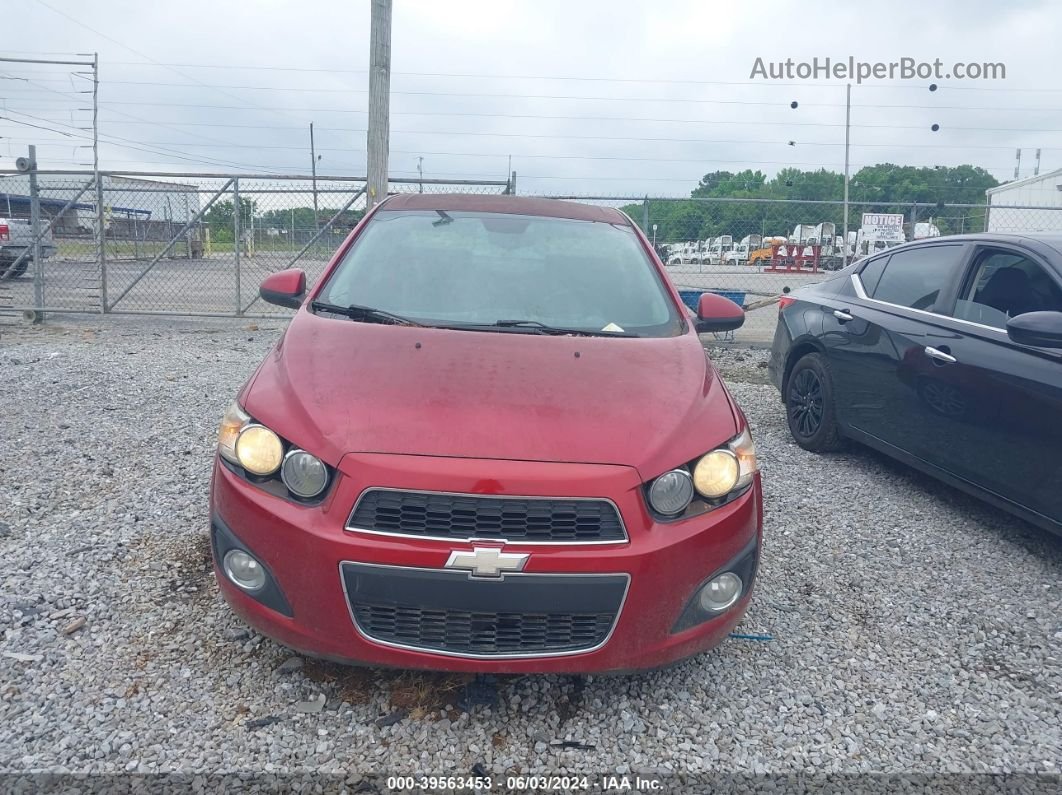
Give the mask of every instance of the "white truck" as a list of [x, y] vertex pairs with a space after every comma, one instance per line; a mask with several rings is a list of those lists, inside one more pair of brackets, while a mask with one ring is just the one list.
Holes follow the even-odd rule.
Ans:
[[[32, 244], [33, 240], [32, 228], [29, 220], [0, 218], [0, 280], [15, 278], [23, 275], [33, 260]], [[55, 244], [50, 231], [45, 234], [40, 243], [40, 254], [43, 259], [51, 258], [55, 253]]]
[[723, 264], [730, 265], [743, 265], [748, 263], [751, 252], [761, 248], [762, 239], [761, 235], [755, 234], [745, 236], [729, 251], [724, 254], [723, 259]]
[[715, 265], [722, 264], [727, 253], [733, 250], [734, 246], [732, 236], [728, 235], [724, 235], [708, 240], [704, 242], [708, 244], [702, 256], [702, 261], [708, 264]]
[[932, 218], [927, 222], [916, 222], [913, 238], [915, 240], [942, 236], [940, 230], [933, 222]]

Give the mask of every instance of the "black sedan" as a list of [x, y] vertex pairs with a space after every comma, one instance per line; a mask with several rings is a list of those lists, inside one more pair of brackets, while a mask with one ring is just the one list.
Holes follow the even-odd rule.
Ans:
[[1062, 534], [1062, 235], [981, 234], [937, 238], [898, 246], [855, 263], [825, 281], [798, 290], [782, 298], [770, 364], [771, 378], [781, 393], [791, 432], [799, 446], [818, 453], [837, 449], [847, 439], [866, 444], [1055, 533]]

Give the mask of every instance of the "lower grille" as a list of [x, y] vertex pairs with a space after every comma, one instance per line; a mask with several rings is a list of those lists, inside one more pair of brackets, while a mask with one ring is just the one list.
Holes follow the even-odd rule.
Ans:
[[360, 604], [354, 608], [355, 619], [365, 634], [378, 640], [425, 649], [444, 650], [454, 654], [497, 655], [534, 652], [564, 652], [591, 648], [602, 643], [608, 634], [615, 616], [607, 613], [587, 614], [570, 613], [532, 614], [454, 611], [394, 605], [380, 606]]
[[514, 657], [560, 655], [596, 649], [606, 642], [618, 618], [629, 580], [627, 575], [586, 575], [508, 574], [501, 578], [476, 578], [460, 572], [344, 562], [341, 571], [353, 619], [360, 633], [373, 640], [402, 647], [459, 656], [484, 657]]

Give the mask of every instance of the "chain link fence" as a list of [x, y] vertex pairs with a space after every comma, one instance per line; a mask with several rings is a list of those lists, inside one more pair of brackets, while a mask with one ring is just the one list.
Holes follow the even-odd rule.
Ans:
[[[257, 294], [260, 283], [268, 274], [291, 267], [303, 268], [311, 285], [323, 272], [330, 258], [365, 212], [365, 180], [356, 178], [194, 174], [184, 175], [102, 174], [98, 188], [91, 172], [0, 173], [0, 218], [8, 219], [7, 241], [0, 237], [0, 312], [51, 312], [133, 313], [256, 317], [287, 314], [287, 310], [264, 303]], [[451, 192], [497, 194], [511, 192], [509, 181], [391, 180], [393, 192]], [[35, 207], [39, 214], [37, 240], [40, 256], [34, 256], [32, 221]]]
[[[356, 178], [259, 176], [212, 174], [163, 175], [103, 173], [98, 187], [91, 172], [39, 172], [34, 175], [0, 172], [0, 217], [9, 219], [8, 241], [0, 237], [0, 311], [134, 313], [258, 317], [288, 313], [258, 299], [258, 286], [268, 274], [293, 266], [304, 269], [311, 284], [321, 275], [331, 256], [365, 212], [365, 180]], [[673, 282], [691, 308], [702, 291], [719, 292], [747, 308], [745, 327], [722, 339], [755, 344], [769, 344], [776, 324], [775, 299], [786, 291], [819, 281], [848, 262], [906, 240], [982, 231], [1019, 232], [1062, 231], [1062, 207], [972, 204], [849, 202], [846, 228], [843, 201], [573, 196], [551, 197], [623, 208], [653, 243]], [[395, 192], [515, 193], [512, 181], [391, 180]], [[29, 232], [35, 205], [39, 213], [39, 258], [35, 260]]]
[[1028, 206], [1000, 206], [915, 202], [909, 203], [849, 202], [846, 230], [843, 201], [816, 201], [757, 199], [561, 196], [552, 198], [618, 207], [628, 214], [649, 239], [687, 305], [694, 308], [701, 292], [717, 292], [746, 307], [746, 322], [739, 331], [717, 336], [722, 340], [764, 345], [771, 342], [776, 324], [778, 295], [822, 280], [846, 264], [907, 240], [979, 232], [1062, 232], [1062, 207]]

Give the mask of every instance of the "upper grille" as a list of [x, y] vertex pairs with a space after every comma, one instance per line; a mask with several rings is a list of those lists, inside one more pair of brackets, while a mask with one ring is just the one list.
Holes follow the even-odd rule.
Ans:
[[605, 500], [550, 498], [519, 498], [371, 489], [362, 494], [348, 523], [350, 529], [423, 537], [450, 539], [491, 538], [529, 542], [561, 542], [576, 543], [625, 541], [627, 536], [615, 505]]

